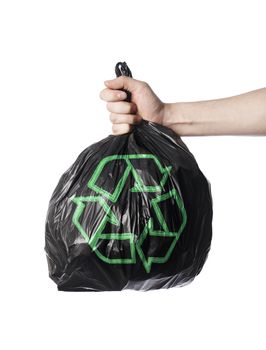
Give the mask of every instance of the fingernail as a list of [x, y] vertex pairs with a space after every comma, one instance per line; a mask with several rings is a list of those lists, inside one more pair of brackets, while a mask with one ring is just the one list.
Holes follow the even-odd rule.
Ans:
[[106, 80], [105, 82], [104, 80], [104, 84], [108, 86], [110, 82], [110, 80]]
[[125, 99], [127, 96], [128, 95], [124, 92], [122, 92], [118, 94], [118, 97], [121, 99]]

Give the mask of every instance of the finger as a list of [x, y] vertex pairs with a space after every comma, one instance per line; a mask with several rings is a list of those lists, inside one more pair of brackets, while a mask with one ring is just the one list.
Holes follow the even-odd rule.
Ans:
[[115, 135], [125, 134], [131, 131], [132, 130], [132, 126], [128, 124], [113, 124], [112, 127], [112, 133]]
[[141, 120], [142, 119], [139, 115], [133, 114], [121, 114], [111, 113], [110, 116], [110, 121], [114, 124], [138, 124]]
[[105, 101], [110, 102], [120, 101], [126, 99], [127, 95], [124, 91], [114, 90], [109, 89], [105, 89], [100, 92], [100, 98]]
[[128, 77], [124, 76], [121, 76], [117, 78], [112, 80], [107, 80], [104, 82], [107, 87], [111, 89], [115, 89], [117, 90], [121, 89], [125, 89], [132, 92], [132, 91], [137, 89], [142, 86], [143, 86], [144, 82]]
[[121, 102], [108, 102], [106, 108], [107, 106], [107, 110], [113, 113], [122, 114], [132, 114], [136, 113], [137, 109], [136, 105], [134, 103], [126, 102], [122, 101], [124, 102], [119, 101]]

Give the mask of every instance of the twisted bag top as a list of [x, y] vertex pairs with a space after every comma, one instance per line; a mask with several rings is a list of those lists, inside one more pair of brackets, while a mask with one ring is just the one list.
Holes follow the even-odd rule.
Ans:
[[[134, 126], [131, 133], [117, 136], [111, 135], [85, 149], [70, 168], [62, 176], [50, 200], [46, 223], [45, 245], [50, 277], [55, 281], [59, 290], [72, 291], [101, 291], [130, 289], [145, 290], [174, 287], [189, 283], [201, 270], [209, 252], [212, 235], [212, 201], [209, 183], [200, 170], [195, 159], [181, 139], [171, 130], [163, 126], [142, 120], [140, 124]], [[116, 75], [132, 76], [125, 62], [116, 64]], [[126, 100], [131, 101], [129, 92]]]

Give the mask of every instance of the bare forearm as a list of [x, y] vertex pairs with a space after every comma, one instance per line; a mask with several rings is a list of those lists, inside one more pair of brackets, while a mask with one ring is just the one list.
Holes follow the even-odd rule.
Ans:
[[266, 135], [266, 88], [264, 88], [236, 96], [215, 100], [195, 102], [173, 103], [169, 103], [165, 105], [165, 115], [163, 124], [173, 129], [178, 134], [182, 136], [203, 135]]

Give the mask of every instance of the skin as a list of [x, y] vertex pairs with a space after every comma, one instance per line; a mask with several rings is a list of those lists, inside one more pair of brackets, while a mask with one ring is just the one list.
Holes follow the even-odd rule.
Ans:
[[[105, 81], [106, 88], [100, 92], [100, 98], [106, 102], [112, 124], [112, 133], [115, 135], [124, 134], [130, 132], [133, 124], [137, 124], [143, 119], [167, 126], [181, 136], [227, 135], [266, 135], [266, 88], [256, 90], [235, 96], [213, 100], [193, 102], [187, 102], [165, 103], [160, 100], [146, 82], [141, 81], [131, 78], [122, 76], [112, 80]], [[129, 90], [132, 93], [131, 102], [124, 101], [126, 94], [121, 89]]]

